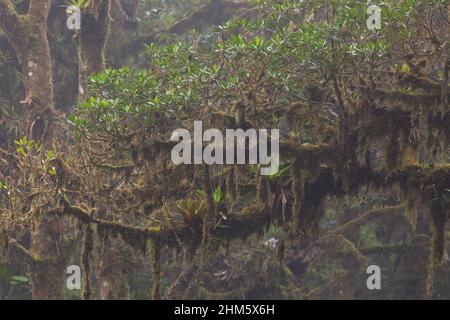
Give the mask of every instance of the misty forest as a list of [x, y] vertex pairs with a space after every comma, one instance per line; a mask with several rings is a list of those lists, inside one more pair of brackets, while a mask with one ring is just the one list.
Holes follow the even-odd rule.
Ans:
[[[0, 0], [0, 299], [69, 299], [73, 300], [176, 299], [450, 299], [450, 226], [450, 80], [449, 30], [450, 6], [448, 0], [355, 1], [351, 0]], [[194, 120], [223, 133], [229, 129], [279, 129], [279, 170], [269, 175], [260, 174], [262, 164], [175, 164], [170, 157], [177, 142], [170, 138], [177, 128], [194, 131]], [[370, 269], [378, 272], [382, 282], [370, 287]], [[372, 4], [380, 10], [367, 10]]]

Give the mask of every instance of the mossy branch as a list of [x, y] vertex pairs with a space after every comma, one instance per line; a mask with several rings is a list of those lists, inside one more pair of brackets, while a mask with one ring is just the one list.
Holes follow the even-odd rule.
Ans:
[[84, 223], [89, 223], [101, 227], [103, 230], [112, 232], [116, 234], [128, 234], [126, 235], [134, 234], [139, 236], [143, 236], [149, 239], [157, 239], [161, 237], [165, 234], [160, 227], [144, 228], [139, 227], [131, 225], [118, 223], [96, 218], [91, 216], [90, 212], [76, 206], [67, 205], [62, 208], [54, 208], [46, 212], [48, 214], [65, 215], [72, 216]]
[[331, 232], [326, 235], [325, 234], [325, 238], [331, 237], [348, 232], [349, 231], [353, 230], [370, 221], [385, 215], [390, 215], [397, 214], [403, 212], [405, 207], [404, 203], [399, 205], [380, 208], [374, 209], [367, 212], [361, 216], [350, 221], [340, 226]]
[[20, 23], [19, 16], [17, 13], [11, 0], [2, 0], [0, 3], [0, 27], [2, 30], [10, 40], [16, 36], [18, 31], [18, 27]]
[[280, 152], [292, 157], [301, 158], [303, 157], [314, 156], [322, 160], [329, 159], [330, 161], [334, 158], [331, 156], [334, 151], [332, 146], [327, 144], [314, 144], [304, 143], [302, 144], [293, 142], [286, 140], [281, 140], [280, 143]]
[[[192, 234], [192, 230], [188, 226], [181, 225], [174, 228], [158, 227], [145, 228], [98, 219], [82, 208], [70, 205], [67, 201], [63, 207], [51, 210], [47, 213], [73, 216], [85, 223], [91, 223], [113, 233], [128, 236], [142, 237], [146, 239], [159, 239], [166, 244], [176, 243], [175, 238], [188, 241], [195, 239], [202, 235]], [[410, 177], [417, 177], [418, 185], [414, 187], [418, 190], [429, 187], [433, 193], [445, 188], [450, 180], [450, 165], [443, 165], [431, 167], [423, 167], [419, 165], [413, 165], [390, 174], [380, 171], [371, 170], [367, 168], [360, 168], [358, 184], [357, 188], [370, 184], [375, 188], [398, 183], [405, 184], [404, 180]], [[212, 238], [227, 240], [238, 238], [244, 238], [255, 233], [262, 232], [270, 222], [282, 213], [266, 209], [257, 204], [255, 204], [228, 215], [227, 219], [223, 219], [210, 230]], [[337, 236], [343, 233], [382, 215], [399, 213], [403, 210], [404, 205], [375, 209], [356, 219], [342, 226], [329, 235]], [[331, 168], [323, 168], [316, 183], [312, 184], [310, 188], [323, 188], [321, 195], [339, 196], [343, 187], [335, 184]]]
[[363, 254], [367, 255], [376, 254], [401, 254], [409, 250], [417, 250], [417, 244], [392, 244], [388, 245], [373, 246], [362, 248], [360, 250]]
[[46, 261], [42, 258], [34, 254], [18, 242], [17, 240], [13, 239], [9, 239], [9, 245], [12, 246], [22, 254], [25, 258], [28, 263], [42, 263]]
[[397, 109], [400, 105], [402, 109], [410, 111], [417, 107], [417, 105], [425, 106], [429, 107], [438, 106], [442, 98], [441, 93], [437, 93], [433, 94], [417, 92], [417, 93], [411, 92], [413, 93], [402, 91], [396, 90], [374, 89], [370, 89], [365, 92], [374, 98], [389, 102], [394, 102], [392, 103]]

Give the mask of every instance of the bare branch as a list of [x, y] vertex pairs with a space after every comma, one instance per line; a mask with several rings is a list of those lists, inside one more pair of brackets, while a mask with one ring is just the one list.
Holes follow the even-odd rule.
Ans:
[[217, 0], [213, 0], [203, 5], [189, 17], [174, 24], [169, 31], [171, 33], [182, 34], [191, 30], [192, 28], [200, 31], [205, 28], [212, 25], [217, 25], [226, 21], [235, 14], [241, 10], [248, 8], [250, 8], [250, 4], [246, 1], [241, 1]]

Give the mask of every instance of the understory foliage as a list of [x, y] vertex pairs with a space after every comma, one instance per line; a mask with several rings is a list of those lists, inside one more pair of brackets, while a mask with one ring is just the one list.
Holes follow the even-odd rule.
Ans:
[[[7, 151], [0, 151], [0, 170], [9, 174], [0, 178], [0, 232], [3, 250], [12, 247], [33, 263], [46, 263], [19, 244], [33, 226], [31, 222], [35, 215], [54, 215], [64, 217], [66, 244], [69, 248], [77, 247], [85, 271], [94, 270], [93, 248], [109, 237], [121, 239], [133, 258], [132, 269], [140, 265], [151, 269], [151, 298], [320, 298], [325, 288], [334, 299], [354, 297], [358, 274], [373, 260], [369, 255], [401, 251], [404, 257], [414, 256], [410, 247], [420, 248], [425, 261], [415, 261], [426, 278], [421, 296], [433, 297], [433, 280], [446, 258], [447, 221], [450, 207], [450, 166], [448, 162], [450, 136], [448, 18], [446, 1], [395, 1], [382, 3], [382, 29], [376, 32], [367, 29], [367, 3], [343, 0], [311, 1], [270, 1], [258, 0], [247, 19], [235, 19], [217, 28], [211, 40], [148, 45], [141, 58], [150, 66], [146, 69], [110, 68], [90, 77], [87, 96], [67, 119], [58, 124], [59, 140], [51, 147], [24, 137]], [[170, 141], [172, 131], [179, 128], [193, 129], [193, 121], [202, 120], [205, 128], [234, 129], [280, 128], [281, 171], [270, 177], [261, 176], [255, 165], [173, 165], [170, 156], [174, 143]], [[90, 291], [90, 282], [87, 276], [82, 292]]]

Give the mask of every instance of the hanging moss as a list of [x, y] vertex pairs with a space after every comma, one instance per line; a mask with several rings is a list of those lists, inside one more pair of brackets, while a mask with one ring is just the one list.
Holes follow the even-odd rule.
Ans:
[[390, 172], [397, 168], [399, 159], [400, 149], [398, 130], [394, 130], [391, 134], [389, 142], [386, 148], [385, 161], [385, 165], [388, 172]]
[[410, 196], [408, 196], [406, 200], [405, 211], [405, 217], [411, 226], [413, 230], [416, 230], [417, 224], [418, 213], [417, 204], [418, 206], [417, 200], [418, 198], [414, 195]]
[[267, 178], [264, 176], [260, 176], [258, 185], [257, 190], [257, 198], [260, 204], [264, 207], [268, 208], [270, 203], [269, 194], [270, 194], [269, 189], [269, 184]]
[[89, 262], [93, 247], [93, 238], [91, 226], [87, 224], [83, 226], [83, 236], [81, 257], [82, 284], [81, 297], [82, 300], [90, 300], [91, 296], [91, 291], [89, 277], [90, 279], [90, 264]]
[[444, 253], [445, 239], [445, 227], [447, 216], [442, 204], [443, 199], [439, 198], [434, 198], [431, 202], [430, 210], [431, 212], [432, 239], [432, 248], [431, 252], [433, 265], [437, 266], [442, 262]]
[[202, 169], [203, 190], [205, 191], [206, 195], [206, 210], [203, 218], [202, 233], [203, 238], [202, 240], [204, 244], [208, 243], [210, 239], [210, 228], [211, 222], [216, 216], [216, 206], [213, 197], [213, 188], [210, 174], [209, 167], [205, 165]]
[[147, 250], [147, 238], [143, 235], [140, 233], [122, 233], [120, 234], [124, 242], [129, 245], [136, 251], [142, 254], [144, 256]]
[[434, 277], [435, 275], [435, 268], [434, 264], [430, 261], [428, 265], [427, 271], [427, 275], [425, 287], [425, 299], [430, 300], [433, 298]]
[[152, 289], [151, 296], [153, 300], [159, 300], [161, 296], [160, 297], [160, 292], [161, 270], [161, 260], [160, 262], [161, 254], [161, 245], [159, 241], [155, 240], [154, 242], [153, 240], [152, 253], [152, 258], [151, 262], [153, 275], [152, 280]]
[[406, 204], [405, 211], [405, 216], [414, 230], [416, 227], [418, 214], [420, 202], [420, 188], [423, 183], [419, 177], [415, 175], [407, 177], [406, 183], [400, 185], [400, 190], [401, 198], [405, 200]]
[[299, 224], [302, 195], [302, 183], [301, 170], [302, 168], [301, 163], [297, 158], [293, 164], [291, 168], [291, 172], [292, 180], [291, 188], [294, 198], [292, 206], [292, 216], [294, 227], [294, 232], [298, 234], [300, 231], [300, 222]]
[[228, 171], [227, 172], [226, 181], [226, 185], [227, 193], [229, 194], [230, 198], [231, 201], [234, 202], [237, 200], [237, 188], [236, 177], [234, 167], [230, 167]]
[[320, 198], [320, 193], [317, 197], [313, 196], [315, 188], [311, 187], [307, 182], [304, 187], [304, 197], [301, 206], [300, 210], [301, 214], [299, 218], [299, 226], [302, 232], [306, 237], [315, 238], [319, 235], [319, 223], [322, 218], [324, 214], [324, 206], [322, 198]]
[[1, 230], [0, 231], [0, 257], [1, 257], [5, 256], [8, 251], [9, 245], [9, 238], [7, 233]]
[[311, 182], [315, 182], [319, 176], [321, 172], [321, 167], [320, 162], [317, 158], [317, 157], [313, 155], [307, 158], [304, 173], [304, 179], [306, 179]]

